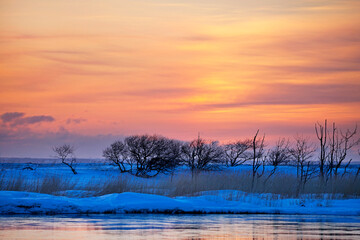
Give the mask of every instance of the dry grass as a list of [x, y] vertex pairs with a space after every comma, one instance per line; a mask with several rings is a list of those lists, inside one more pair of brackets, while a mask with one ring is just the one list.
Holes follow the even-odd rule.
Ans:
[[[200, 194], [204, 191], [229, 190], [237, 190], [250, 193], [270, 193], [284, 197], [298, 197], [296, 192], [297, 182], [296, 176], [289, 174], [278, 174], [271, 178], [265, 183], [264, 178], [255, 179], [253, 190], [251, 190], [251, 175], [247, 172], [233, 172], [229, 173], [219, 172], [202, 172], [193, 177], [186, 173], [173, 176], [165, 176], [158, 179], [140, 179], [127, 175], [121, 176], [118, 178], [109, 180], [102, 184], [102, 188], [98, 189], [92, 185], [88, 185], [88, 189], [94, 189], [97, 195], [113, 193], [130, 192], [147, 193], [164, 195], [173, 197], [178, 196], [196, 196]], [[332, 181], [328, 181], [325, 185], [320, 185], [320, 179], [317, 178], [310, 180], [299, 194], [306, 195], [310, 195], [313, 197], [320, 197], [326, 194], [336, 197], [360, 197], [360, 181], [358, 178], [355, 182], [352, 175]]]
[[[52, 194], [57, 195], [67, 195], [66, 191], [71, 190], [88, 192], [87, 196], [98, 196], [113, 193], [132, 192], [156, 194], [170, 196], [196, 196], [200, 194], [204, 191], [229, 190], [238, 190], [247, 193], [269, 193], [286, 197], [298, 197], [296, 193], [297, 181], [296, 176], [289, 174], [278, 174], [272, 177], [265, 183], [265, 177], [260, 178], [255, 181], [253, 189], [251, 191], [251, 173], [244, 171], [237, 172], [203, 172], [193, 176], [185, 172], [172, 176], [159, 176], [155, 178], [145, 179], [139, 178], [126, 174], [99, 180], [94, 178], [87, 182], [83, 182], [79, 184], [70, 176], [65, 177], [53, 176], [48, 175], [42, 178], [30, 179], [24, 178], [20, 175], [6, 176], [0, 173], [0, 190], [15, 191], [23, 191]], [[324, 197], [324, 193], [330, 198], [335, 198], [360, 197], [360, 179], [354, 180], [354, 176], [348, 175], [346, 176], [326, 183], [322, 185], [318, 178], [310, 180], [300, 194], [315, 197]], [[239, 197], [228, 195], [229, 199]]]
[[32, 187], [34, 187], [34, 192], [50, 194], [63, 191], [76, 189], [76, 183], [73, 182], [63, 178], [56, 176], [46, 176], [46, 177], [40, 180], [38, 179], [34, 182], [36, 183], [31, 184]]
[[24, 178], [20, 175], [16, 176], [12, 176], [9, 178], [6, 177], [5, 174], [1, 174], [0, 179], [0, 190], [13, 191], [24, 191], [25, 187], [25, 182]]
[[69, 180], [61, 177], [55, 176], [46, 176], [42, 178], [34, 179], [27, 179], [19, 175], [13, 175], [5, 177], [5, 173], [0, 176], [0, 190], [5, 191], [25, 191], [32, 192], [49, 194], [53, 194], [61, 191], [72, 190], [76, 188], [76, 184]]

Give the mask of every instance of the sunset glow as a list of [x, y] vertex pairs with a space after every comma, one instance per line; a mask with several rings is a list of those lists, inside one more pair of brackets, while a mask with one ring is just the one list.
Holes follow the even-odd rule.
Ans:
[[[137, 1], [97, 0], [59, 1], [37, 0], [5, 0], [0, 2], [0, 113], [3, 117], [0, 126], [0, 156], [47, 156], [51, 154], [50, 147], [54, 144], [71, 141], [77, 144], [80, 157], [101, 157], [101, 151], [94, 156], [94, 145], [101, 147], [119, 137], [132, 134], [154, 133], [182, 140], [191, 140], [200, 132], [204, 137], [226, 141], [251, 136], [259, 129], [268, 136], [270, 141], [280, 136], [290, 137], [298, 133], [313, 134], [314, 123], [326, 118], [346, 128], [360, 122], [360, 2], [356, 0], [337, 1], [301, 0], [240, 1], [230, 0], [219, 1], [207, 0], [193, 1], [181, 0], [141, 0]], [[38, 139], [35, 147], [31, 139]]]

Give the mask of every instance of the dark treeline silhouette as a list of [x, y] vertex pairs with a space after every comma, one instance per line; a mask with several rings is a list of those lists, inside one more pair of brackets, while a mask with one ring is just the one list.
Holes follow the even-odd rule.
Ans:
[[[349, 156], [349, 150], [360, 144], [360, 139], [357, 135], [357, 127], [343, 131], [337, 128], [334, 122], [329, 130], [326, 119], [323, 125], [319, 123], [315, 123], [315, 133], [318, 140], [317, 144], [310, 141], [308, 136], [296, 135], [293, 140], [279, 138], [274, 146], [267, 148], [265, 141], [265, 135], [260, 136], [258, 129], [254, 137], [222, 144], [217, 141], [211, 141], [198, 137], [192, 141], [186, 142], [176, 140], [157, 135], [137, 135], [129, 136], [122, 140], [115, 141], [103, 151], [103, 156], [109, 163], [117, 166], [121, 172], [132, 174], [139, 177], [153, 177], [161, 173], [173, 173], [177, 167], [183, 165], [189, 168], [193, 176], [202, 171], [220, 170], [226, 167], [234, 167], [246, 164], [251, 165], [252, 189], [257, 179], [262, 178], [264, 185], [277, 171], [280, 165], [296, 166], [296, 175], [297, 181], [296, 192], [301, 192], [310, 179], [317, 177], [321, 180], [321, 184], [326, 184], [349, 173], [347, 170], [352, 160]], [[76, 175], [76, 171], [73, 165], [75, 158], [73, 158], [74, 148], [67, 144], [53, 149], [59, 159], [70, 168]], [[360, 172], [360, 167], [355, 173], [355, 182]], [[265, 171], [265, 166], [271, 167], [270, 171]]]

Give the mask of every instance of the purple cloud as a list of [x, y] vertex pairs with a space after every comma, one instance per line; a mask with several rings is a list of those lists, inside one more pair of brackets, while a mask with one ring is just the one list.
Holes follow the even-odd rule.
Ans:
[[20, 118], [24, 116], [24, 113], [18, 112], [8, 112], [6, 113], [5, 113], [0, 116], [1, 120], [5, 123], [10, 122], [16, 119]]
[[11, 126], [26, 125], [39, 123], [44, 122], [52, 122], [56, 120], [51, 116], [47, 115], [38, 115], [34, 116], [24, 117], [25, 113], [17, 112], [8, 112], [1, 115], [0, 116], [0, 117], [3, 123], [9, 123], [10, 125]]
[[56, 120], [51, 116], [41, 115], [37, 116], [34, 116], [21, 118], [15, 119], [16, 120], [12, 122], [12, 126], [22, 125], [33, 124], [34, 124], [42, 122], [52, 122]]

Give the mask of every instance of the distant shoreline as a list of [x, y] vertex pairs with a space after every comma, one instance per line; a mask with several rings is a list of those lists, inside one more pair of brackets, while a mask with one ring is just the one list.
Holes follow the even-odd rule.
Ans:
[[[15, 163], [24, 164], [28, 163], [35, 164], [53, 164], [60, 163], [58, 159], [54, 158], [37, 158], [27, 157], [23, 158], [19, 157], [0, 157], [0, 164], [5, 163]], [[79, 163], [107, 163], [105, 159], [95, 158], [77, 158], [76, 162]], [[355, 167], [360, 166], [360, 161], [353, 161], [350, 165], [351, 167]], [[243, 164], [243, 166], [249, 166], [252, 164]], [[292, 165], [286, 165], [289, 166], [294, 166]], [[314, 164], [316, 163], [315, 161]]]

